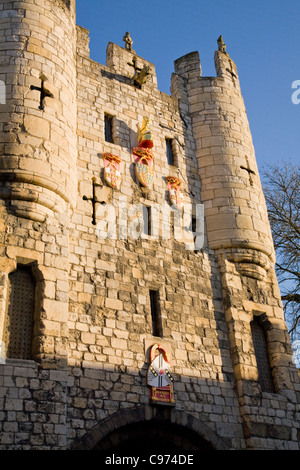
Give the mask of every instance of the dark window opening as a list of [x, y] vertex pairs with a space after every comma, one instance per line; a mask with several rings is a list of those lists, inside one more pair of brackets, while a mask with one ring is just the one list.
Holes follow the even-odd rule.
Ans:
[[254, 317], [254, 320], [250, 323], [253, 342], [255, 354], [257, 362], [258, 371], [259, 377], [259, 382], [261, 386], [262, 391], [271, 393], [275, 392], [274, 384], [269, 359], [267, 340], [265, 330], [260, 323], [259, 317]]
[[[194, 235], [194, 244], [196, 244], [197, 232], [197, 221], [196, 217], [192, 217], [191, 228], [192, 231]], [[194, 249], [194, 253], [198, 253], [200, 250], [198, 249]]]
[[9, 275], [8, 292], [8, 301], [3, 334], [3, 341], [5, 345], [6, 355], [7, 358], [23, 359], [31, 359], [32, 355], [32, 345], [34, 318], [35, 302], [35, 291], [36, 283], [29, 266], [18, 266], [17, 270]]
[[192, 225], [191, 229], [193, 233], [196, 233], [197, 223], [197, 221], [196, 217], [193, 216], [192, 219], [191, 225]]
[[172, 139], [167, 138], [166, 141], [166, 148], [167, 160], [169, 165], [175, 165], [174, 161], [174, 157], [173, 146]]
[[152, 290], [150, 290], [150, 304], [151, 308], [152, 326], [152, 332], [153, 336], [158, 336], [162, 337], [162, 328], [160, 312], [159, 305], [159, 300], [158, 291]]
[[105, 141], [108, 142], [113, 143], [113, 116], [111, 116], [107, 114], [104, 115], [105, 127]]
[[151, 236], [152, 225], [151, 224], [151, 207], [146, 206], [147, 214], [147, 220], [145, 221], [145, 225], [146, 235]]

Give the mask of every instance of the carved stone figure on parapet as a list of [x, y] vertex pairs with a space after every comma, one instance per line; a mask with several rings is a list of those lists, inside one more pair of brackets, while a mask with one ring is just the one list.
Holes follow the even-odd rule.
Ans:
[[133, 41], [131, 37], [130, 36], [129, 32], [126, 32], [123, 38], [123, 40], [125, 43], [125, 49], [129, 51], [132, 51], [132, 47]]
[[217, 41], [218, 45], [218, 50], [221, 52], [226, 53], [226, 44], [224, 43], [222, 35], [220, 35]]
[[136, 71], [135, 75], [134, 75], [133, 79], [135, 83], [136, 84], [140, 86], [146, 83], [147, 81], [147, 79], [150, 74], [150, 67], [145, 65], [141, 71]]

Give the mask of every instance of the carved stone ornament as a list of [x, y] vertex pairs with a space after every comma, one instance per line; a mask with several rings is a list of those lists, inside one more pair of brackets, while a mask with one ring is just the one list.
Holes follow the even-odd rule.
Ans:
[[226, 46], [223, 40], [223, 39], [222, 35], [220, 35], [217, 41], [218, 45], [218, 50], [221, 52], [226, 53]]
[[122, 161], [119, 157], [110, 153], [105, 153], [103, 154], [104, 164], [104, 178], [106, 183], [111, 187], [115, 189], [119, 189], [121, 184], [121, 178], [120, 165]]
[[168, 404], [172, 405], [175, 404], [173, 385], [174, 379], [170, 372], [170, 363], [166, 352], [162, 346], [155, 343], [151, 348], [150, 353], [150, 365], [147, 374], [147, 385], [151, 387], [150, 403], [155, 404]]
[[143, 120], [142, 125], [138, 125], [139, 133], [138, 137], [139, 145], [132, 149], [136, 166], [136, 175], [139, 182], [145, 187], [150, 188], [152, 184], [154, 176], [154, 156], [152, 150], [153, 145], [152, 134], [150, 128], [150, 122], [148, 117], [144, 117]]
[[153, 143], [152, 134], [150, 127], [150, 120], [148, 116], [145, 116], [143, 119], [142, 124], [138, 124], [138, 128], [139, 132], [138, 137], [139, 147], [147, 148], [149, 149], [153, 147]]
[[140, 86], [146, 83], [147, 81], [147, 79], [150, 74], [150, 67], [145, 65], [144, 65], [143, 69], [139, 71], [136, 71], [134, 76], [133, 79], [135, 83], [136, 84]]
[[181, 194], [182, 181], [179, 177], [173, 176], [169, 176], [165, 179], [167, 179], [169, 194], [172, 205], [176, 207], [178, 209], [182, 209], [184, 202], [182, 192]]
[[131, 37], [130, 36], [129, 32], [126, 32], [123, 38], [123, 40], [125, 43], [125, 49], [129, 51], [132, 51], [132, 47], [133, 41]]

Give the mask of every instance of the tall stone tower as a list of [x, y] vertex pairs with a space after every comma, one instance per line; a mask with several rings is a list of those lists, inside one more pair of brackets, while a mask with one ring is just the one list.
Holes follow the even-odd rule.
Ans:
[[59, 282], [68, 282], [68, 236], [69, 210], [76, 202], [77, 184], [76, 163], [77, 157], [76, 134], [76, 50], [75, 3], [63, 0], [40, 2], [29, 0], [19, 3], [16, 8], [4, 1], [0, 2], [1, 26], [4, 33], [1, 37], [2, 49], [1, 72], [6, 88], [6, 104], [1, 106], [0, 196], [2, 203], [1, 213], [3, 217], [2, 226], [3, 266], [4, 270], [3, 287], [7, 288], [7, 276], [19, 265], [32, 265], [39, 287], [39, 311], [44, 313], [34, 319], [33, 334], [33, 356], [53, 359], [54, 355], [66, 357], [64, 339], [68, 308], [68, 300], [65, 290], [60, 291]]
[[15, 214], [29, 219], [43, 222], [46, 216], [56, 213], [65, 214], [69, 205], [75, 205], [77, 186], [76, 163], [76, 44], [75, 19], [75, 2], [59, 0], [54, 2], [41, 2], [41, 6], [31, 0], [20, 3], [17, 9], [5, 10], [7, 2], [1, 2], [2, 10], [2, 22], [12, 36], [3, 35], [1, 39], [7, 52], [1, 64], [1, 73], [7, 89], [6, 105], [1, 108], [2, 136], [1, 175], [2, 187], [1, 197], [10, 202]]
[[[281, 391], [283, 395], [289, 396], [291, 383], [286, 367], [289, 355], [288, 338], [280, 303], [274, 300], [280, 298], [274, 267], [275, 255], [265, 201], [258, 172], [253, 145], [244, 103], [241, 92], [236, 65], [230, 57], [220, 35], [215, 56], [216, 77], [202, 77], [199, 55], [196, 51], [175, 61], [175, 73], [172, 78], [173, 91], [181, 104], [182, 110], [188, 109], [194, 136], [201, 188], [201, 198], [204, 203], [208, 245], [216, 254], [221, 275], [225, 311], [234, 370], [240, 402], [243, 409], [251, 406], [252, 398], [258, 394], [257, 376], [259, 369], [252, 344], [248, 341], [255, 332], [254, 320], [261, 327], [268, 338], [268, 348], [274, 383], [270, 389]], [[256, 419], [251, 423], [251, 415], [244, 413], [244, 419], [250, 446], [255, 447], [256, 439], [250, 435], [257, 424]], [[262, 369], [260, 375], [268, 376], [266, 369]]]
[[[299, 379], [291, 357], [291, 350], [274, 269], [274, 249], [237, 70], [220, 36], [215, 54], [216, 77], [202, 77], [199, 55], [196, 51], [176, 60], [171, 82], [171, 96], [158, 91], [155, 66], [138, 55], [129, 33], [124, 34], [124, 47], [109, 42], [105, 66], [90, 60], [88, 31], [75, 24], [75, 0], [26, 0], [18, 2], [0, 2], [0, 79], [5, 83], [6, 103], [0, 106], [0, 449], [87, 449], [137, 453], [137, 447], [149, 450], [260, 449], [299, 449], [297, 415]], [[193, 217], [182, 232], [192, 234], [188, 239], [175, 237], [175, 225], [188, 207], [192, 207]], [[204, 207], [204, 221], [196, 218], [198, 207]], [[157, 213], [171, 215], [169, 219], [156, 218]]]

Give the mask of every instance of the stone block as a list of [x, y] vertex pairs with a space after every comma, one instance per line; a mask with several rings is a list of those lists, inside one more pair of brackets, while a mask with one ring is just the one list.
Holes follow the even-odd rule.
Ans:
[[42, 118], [36, 116], [30, 115], [25, 115], [24, 120], [24, 125], [25, 131], [32, 135], [32, 136], [39, 137], [45, 139], [49, 139], [50, 126], [48, 121]]
[[45, 312], [46, 318], [49, 320], [54, 320], [58, 322], [67, 322], [68, 318], [68, 304], [65, 302], [55, 300], [51, 299], [44, 299], [43, 303], [43, 307]]
[[[297, 429], [292, 421], [295, 411], [296, 372], [292, 369], [278, 286], [274, 277], [272, 261], [267, 253], [271, 238], [258, 175], [246, 172], [246, 154], [251, 168], [257, 172], [250, 134], [237, 78], [228, 72], [236, 69], [228, 54], [217, 52], [217, 77], [201, 77], [199, 53], [192, 53], [176, 61], [172, 82], [174, 94], [170, 96], [157, 90], [154, 66], [150, 64], [150, 80], [139, 88], [132, 83], [134, 68], [148, 63], [133, 52], [110, 43], [107, 50], [107, 64], [103, 66], [89, 59], [88, 32], [69, 21], [75, 2], [30, 0], [23, 2], [12, 2], [0, 12], [4, 34], [0, 39], [0, 64], [14, 105], [0, 105], [1, 149], [0, 214], [1, 326], [6, 312], [10, 273], [21, 263], [34, 263], [37, 268], [37, 306], [33, 348], [38, 362], [9, 360], [0, 366], [0, 399], [2, 407], [1, 448], [69, 449], [76, 443], [91, 450], [105, 437], [130, 423], [153, 419], [152, 426], [166, 421], [169, 430], [175, 424], [195, 430], [216, 448], [243, 449], [247, 447], [291, 447], [297, 443]], [[98, 222], [102, 203], [110, 203], [117, 209], [120, 196], [126, 196], [128, 205], [170, 204], [165, 178], [170, 172], [182, 177], [184, 202], [205, 203], [205, 219], [209, 246], [195, 252], [168, 234], [165, 226], [160, 227], [160, 240], [101, 239], [92, 221], [93, 208]], [[167, 351], [170, 371], [175, 379], [175, 407], [150, 407], [146, 375], [149, 363], [149, 347], [157, 343]], [[258, 373], [249, 324], [253, 316], [261, 313], [268, 315], [272, 327], [267, 336], [278, 394], [266, 397], [259, 390]], [[151, 190], [143, 188], [136, 179], [132, 150], [138, 139], [138, 124], [147, 112], [152, 121], [155, 177]], [[122, 158], [122, 185], [118, 191], [106, 186], [103, 179], [103, 152], [111, 152]], [[160, 289], [159, 319], [162, 323], [163, 337], [154, 336], [155, 313], [150, 304], [149, 292], [153, 289]], [[165, 150], [165, 137], [173, 138], [178, 168], [168, 166]], [[106, 112], [113, 116], [113, 143], [106, 142], [104, 136], [104, 116]], [[29, 89], [32, 85], [39, 87], [43, 79], [45, 89], [54, 96], [43, 99], [44, 110], [39, 109], [40, 91]], [[265, 266], [265, 277], [254, 277], [261, 267]], [[42, 220], [33, 222], [33, 215]], [[246, 440], [242, 428], [248, 431]]]
[[117, 299], [107, 298], [106, 298], [105, 302], [105, 306], [108, 308], [116, 310], [122, 310], [123, 308], [123, 302]]

